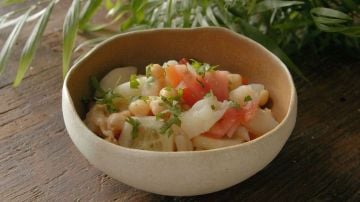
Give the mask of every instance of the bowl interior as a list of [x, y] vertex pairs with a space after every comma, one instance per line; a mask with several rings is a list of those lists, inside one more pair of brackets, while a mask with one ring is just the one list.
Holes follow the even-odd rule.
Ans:
[[68, 89], [70, 97], [79, 116], [83, 119], [86, 111], [81, 99], [92, 94], [89, 80], [90, 76], [95, 76], [99, 79], [112, 69], [124, 66], [135, 66], [139, 69], [140, 73], [144, 72], [145, 66], [151, 63], [162, 63], [171, 59], [192, 58], [215, 65], [219, 65], [219, 69], [223, 69], [235, 73], [239, 73], [247, 78], [250, 83], [261, 83], [269, 90], [272, 103], [271, 107], [274, 115], [278, 121], [282, 121], [288, 112], [290, 103], [293, 86], [291, 79], [288, 72], [282, 63], [268, 51], [250, 39], [221, 28], [199, 28], [195, 29], [171, 29], [153, 30], [123, 34], [110, 39], [93, 50], [82, 60], [73, 66], [66, 79], [66, 86]]

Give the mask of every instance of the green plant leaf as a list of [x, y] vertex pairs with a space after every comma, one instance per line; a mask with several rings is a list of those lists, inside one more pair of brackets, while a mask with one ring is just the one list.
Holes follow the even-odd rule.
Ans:
[[348, 20], [352, 20], [352, 18], [348, 15], [340, 11], [334, 9], [321, 7], [315, 7], [317, 8], [312, 8], [310, 12], [313, 16], [321, 16], [331, 18], [343, 19]]
[[46, 27], [56, 1], [52, 1], [48, 6], [46, 10], [35, 26], [32, 32], [25, 45], [20, 59], [19, 68], [18, 67], [16, 78], [15, 78], [13, 86], [16, 87], [19, 85], [23, 78], [29, 66], [33, 59], [34, 55], [44, 31]]
[[6, 23], [6, 21], [9, 17], [15, 13], [14, 11], [11, 11], [1, 16], [0, 17], [0, 25], [4, 23], [5, 21]]
[[62, 67], [63, 73], [63, 77], [66, 77], [65, 76], [68, 71], [70, 65], [72, 53], [74, 46], [75, 41], [77, 32], [79, 27], [80, 11], [80, 0], [74, 0], [69, 10], [66, 15], [64, 22], [63, 29], [63, 69]]
[[26, 0], [3, 0], [0, 4], [0, 6], [9, 6], [15, 4], [22, 3]]
[[7, 61], [10, 55], [21, 30], [26, 21], [29, 16], [29, 15], [34, 8], [34, 7], [29, 8], [26, 13], [21, 16], [4, 44], [0, 53], [0, 75], [2, 74], [4, 70], [7, 63]]
[[239, 20], [241, 27], [242, 30], [245, 35], [249, 37], [263, 45], [270, 51], [279, 57], [288, 67], [291, 70], [299, 76], [305, 80], [309, 82], [309, 81], [303, 74], [300, 70], [292, 61], [287, 55], [287, 54], [283, 52], [279, 46], [271, 39], [252, 26], [247, 22], [243, 20]]
[[102, 1], [103, 0], [88, 0], [83, 8], [81, 12], [80, 17], [79, 27], [81, 30], [85, 28], [86, 25], [94, 15], [99, 8], [100, 8]]
[[211, 7], [209, 7], [211, 6], [207, 7], [206, 11], [206, 15], [209, 19], [215, 26], [219, 26], [219, 23], [218, 23]]
[[353, 21], [353, 19], [348, 15], [340, 11], [334, 9], [319, 7], [315, 8], [313, 8], [310, 12], [313, 19], [317, 27], [322, 31], [327, 32], [340, 33], [350, 37], [360, 37], [360, 26], [358, 25], [347, 25], [347, 22]]
[[108, 17], [110, 17], [115, 15], [123, 6], [121, 0], [117, 0], [116, 3], [111, 5], [112, 6], [108, 8], [107, 18]]
[[261, 2], [257, 4], [256, 3], [255, 9], [254, 9], [256, 13], [262, 12], [266, 11], [280, 8], [284, 7], [288, 7], [291, 6], [304, 4], [304, 2], [298, 1], [290, 1], [272, 0], [266, 0]]
[[[8, 20], [0, 24], [0, 30], [14, 25], [21, 19], [22, 15], [20, 17], [13, 19]], [[44, 10], [40, 10], [42, 11], [37, 12], [32, 15], [29, 15], [26, 20], [26, 22], [29, 22], [34, 20], [40, 17], [44, 12]], [[14, 12], [10, 12], [4, 15], [5, 19], [14, 14], [19, 13], [24, 13], [23, 10], [27, 11], [29, 8], [25, 9], [19, 9], [18, 11]], [[33, 6], [29, 7], [35, 9], [36, 6]]]

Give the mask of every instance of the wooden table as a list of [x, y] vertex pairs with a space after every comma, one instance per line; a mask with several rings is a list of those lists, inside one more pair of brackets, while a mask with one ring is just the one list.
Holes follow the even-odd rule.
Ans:
[[[11, 83], [15, 75], [16, 67], [22, 46], [26, 39], [31, 26], [27, 26], [20, 38], [5, 74], [0, 79], [0, 201], [23, 201], [28, 200], [51, 201], [87, 201], [91, 199], [95, 201], [223, 201], [291, 201], [295, 200], [360, 201], [360, 61], [347, 56], [340, 50], [320, 56], [305, 54], [296, 58], [297, 63], [312, 82], [310, 85], [299, 78], [295, 78], [299, 99], [299, 110], [296, 128], [288, 141], [276, 159], [260, 172], [244, 182], [225, 190], [213, 194], [191, 197], [167, 197], [144, 192], [130, 187], [109, 177], [89, 164], [72, 143], [64, 127], [61, 109], [61, 27], [64, 14], [67, 10], [69, 1], [61, 1], [56, 8], [32, 67], [20, 87], [16, 89], [12, 88]], [[0, 33], [0, 44], [2, 44], [10, 30]]]

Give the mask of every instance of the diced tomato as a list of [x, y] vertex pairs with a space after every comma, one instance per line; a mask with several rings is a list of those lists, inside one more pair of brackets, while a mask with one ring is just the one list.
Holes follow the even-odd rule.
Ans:
[[229, 81], [228, 80], [228, 76], [229, 72], [227, 71], [214, 71], [212, 72], [207, 72], [205, 75], [205, 81], [209, 84], [212, 91], [219, 101], [223, 101], [228, 99], [229, 95], [228, 89], [228, 85]]
[[229, 131], [235, 124], [239, 124], [238, 110], [237, 110], [234, 108], [230, 108], [225, 112], [223, 116], [219, 121], [214, 124], [209, 131], [204, 133], [203, 135], [210, 137], [217, 138], [221, 138], [226, 135]]
[[242, 77], [242, 84], [244, 85], [248, 85], [249, 83], [248, 79], [244, 77]]
[[252, 100], [254, 101], [247, 102], [247, 104], [242, 107], [238, 110], [239, 120], [241, 124], [245, 124], [254, 117], [255, 113], [258, 108], [258, 101], [256, 100]]
[[[247, 104], [243, 107], [239, 109], [233, 108], [228, 109], [224, 114], [222, 118], [211, 127], [210, 130], [202, 134], [203, 135], [214, 138], [221, 138], [231, 132], [236, 127], [247, 122], [248, 121], [253, 117], [255, 112], [257, 108], [257, 103], [256, 101], [252, 101]], [[230, 137], [234, 134], [229, 134]]]
[[200, 77], [193, 75], [189, 72], [186, 74], [184, 74], [183, 82], [184, 82], [183, 94], [182, 98], [184, 103], [190, 106], [194, 105], [197, 101], [201, 100], [206, 94], [210, 92], [210, 87], [208, 83], [203, 79]]
[[185, 58], [183, 58], [179, 60], [179, 64], [185, 64], [185, 66], [188, 62], [189, 61]]
[[171, 86], [175, 88], [175, 86], [176, 88], [182, 79], [182, 75], [183, 76], [181, 72], [177, 70], [175, 66], [167, 66], [169, 67], [165, 68], [166, 75], [166, 79], [167, 83], [171, 85]]

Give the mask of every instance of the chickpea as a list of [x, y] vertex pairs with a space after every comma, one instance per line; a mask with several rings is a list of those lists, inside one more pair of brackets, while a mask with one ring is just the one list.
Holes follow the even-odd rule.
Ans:
[[164, 102], [158, 97], [159, 98], [150, 101], [149, 105], [152, 113], [155, 115], [167, 109], [166, 108], [164, 105]]
[[156, 79], [163, 79], [165, 76], [165, 71], [159, 64], [156, 64], [152, 65], [150, 69], [151, 71], [152, 76]]
[[167, 98], [171, 97], [175, 97], [177, 95], [177, 91], [176, 93], [175, 89], [168, 87], [163, 88], [161, 89], [159, 94], [161, 94], [159, 95]]
[[107, 127], [114, 132], [120, 132], [122, 129], [124, 124], [127, 117], [131, 115], [129, 111], [125, 110], [127, 111], [120, 112], [118, 113], [114, 113], [109, 116], [107, 122]]
[[238, 87], [242, 84], [242, 78], [240, 74], [228, 74], [229, 86], [230, 90], [232, 90]]
[[259, 95], [259, 104], [260, 106], [264, 106], [268, 101], [269, 97], [269, 92], [266, 90], [262, 90]]
[[128, 101], [125, 99], [121, 97], [118, 97], [113, 99], [113, 103], [117, 110], [118, 109], [120, 111], [126, 110], [128, 107]]
[[149, 114], [150, 110], [149, 104], [144, 101], [144, 100], [139, 99], [129, 104], [129, 110], [131, 113], [132, 114], [136, 116], [145, 116]]

